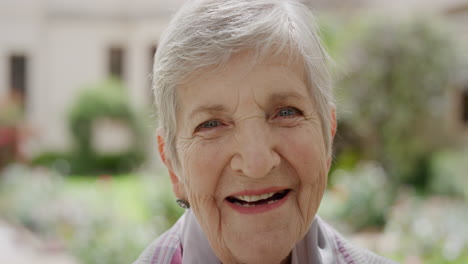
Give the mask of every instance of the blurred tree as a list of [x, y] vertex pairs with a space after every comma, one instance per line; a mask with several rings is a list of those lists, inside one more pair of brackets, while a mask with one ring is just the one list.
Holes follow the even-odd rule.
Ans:
[[456, 66], [456, 56], [454, 46], [449, 36], [435, 22], [423, 21], [414, 21], [410, 23], [378, 23], [369, 27], [364, 37], [357, 41], [346, 50], [346, 54], [350, 54], [350, 72], [339, 77], [337, 95], [340, 113], [340, 129], [337, 140], [346, 143], [346, 148], [337, 144], [337, 158], [339, 163], [340, 156], [349, 153], [358, 153], [362, 158], [379, 161], [387, 172], [395, 186], [403, 183], [413, 185], [424, 191], [429, 179], [429, 157], [449, 141], [446, 120], [449, 101], [448, 92], [452, 69]]
[[[128, 172], [137, 167], [145, 160], [146, 150], [145, 132], [138, 114], [131, 108], [125, 88], [120, 80], [112, 78], [106, 81], [84, 89], [75, 102], [72, 107], [69, 116], [69, 126], [74, 142], [73, 159], [71, 163], [71, 171], [78, 174], [117, 173]], [[117, 153], [108, 154], [100, 153], [93, 144], [93, 128], [100, 119], [109, 119], [123, 122], [130, 130], [132, 135], [131, 144], [127, 149]]]

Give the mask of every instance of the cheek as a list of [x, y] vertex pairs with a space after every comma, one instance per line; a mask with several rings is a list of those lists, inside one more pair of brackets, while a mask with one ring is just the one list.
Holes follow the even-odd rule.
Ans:
[[327, 177], [327, 166], [325, 146], [320, 132], [313, 128], [309, 129], [299, 129], [295, 131], [286, 131], [282, 132], [282, 144], [281, 144], [283, 156], [291, 166], [297, 176], [299, 181], [298, 205], [302, 213], [304, 219], [312, 219], [318, 207], [326, 187]]
[[194, 199], [214, 199], [222, 171], [226, 163], [225, 153], [222, 152], [223, 148], [221, 143], [199, 141], [194, 143], [184, 152], [182, 158], [184, 175], [186, 179], [186, 185], [188, 194]]
[[183, 158], [184, 162], [184, 166], [183, 170], [187, 179], [186, 188], [189, 201], [192, 209], [212, 247], [218, 252], [225, 252], [224, 242], [221, 236], [222, 232], [221, 223], [220, 200], [217, 194], [223, 170], [225, 166], [226, 154], [223, 150], [224, 148], [223, 144], [213, 144], [216, 142], [202, 142], [200, 141], [193, 144], [189, 151], [185, 151]]
[[326, 175], [327, 161], [324, 141], [319, 131], [313, 127], [309, 128], [287, 129], [280, 131], [279, 147], [283, 157], [291, 164], [298, 174], [302, 181], [310, 182], [320, 180], [317, 179]]

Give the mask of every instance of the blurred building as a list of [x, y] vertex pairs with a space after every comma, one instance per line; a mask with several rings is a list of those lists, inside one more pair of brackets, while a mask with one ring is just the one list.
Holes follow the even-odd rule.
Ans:
[[157, 46], [158, 37], [168, 21], [170, 14], [179, 7], [181, 1], [145, 0], [128, 1], [124, 0], [0, 0], [0, 97], [5, 97], [9, 94], [14, 93], [22, 98], [26, 122], [33, 131], [27, 144], [27, 152], [33, 152], [48, 149], [66, 149], [70, 143], [67, 129], [66, 116], [73, 100], [83, 87], [103, 80], [112, 75], [120, 77], [129, 89], [130, 99], [137, 106], [151, 105], [151, 97], [149, 78], [153, 55]]
[[[19, 95], [23, 102], [26, 123], [34, 130], [25, 147], [28, 153], [49, 149], [64, 150], [70, 145], [66, 121], [67, 113], [72, 101], [84, 86], [98, 82], [112, 75], [120, 77], [129, 89], [130, 99], [135, 106], [151, 105], [151, 96], [149, 80], [153, 54], [157, 47], [158, 37], [172, 14], [185, 0], [80, 0], [0, 0], [0, 98], [12, 93]], [[468, 46], [468, 0], [397, 0], [393, 1], [379, 0], [312, 0], [315, 9], [345, 17], [350, 17], [364, 13], [373, 12], [391, 16], [405, 16], [423, 12], [439, 14], [448, 18], [456, 35]], [[464, 79], [468, 74], [460, 74], [460, 81], [457, 85], [459, 92], [455, 98], [455, 123], [461, 123], [461, 130], [468, 128], [468, 80]]]

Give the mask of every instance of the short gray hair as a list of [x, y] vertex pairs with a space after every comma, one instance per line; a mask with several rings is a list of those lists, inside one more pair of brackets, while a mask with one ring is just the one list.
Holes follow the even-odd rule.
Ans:
[[176, 89], [187, 75], [201, 68], [226, 63], [233, 54], [246, 50], [253, 50], [256, 55], [255, 60], [261, 60], [269, 55], [284, 52], [298, 55], [304, 63], [312, 95], [317, 106], [317, 110], [320, 116], [327, 154], [331, 155], [332, 138], [331, 133], [331, 111], [334, 106], [332, 92], [332, 83], [328, 67], [329, 58], [320, 41], [313, 15], [306, 5], [297, 0], [190, 0], [175, 14], [168, 27], [161, 37], [157, 51], [154, 58], [153, 85], [156, 106], [159, 119], [159, 126], [165, 131], [164, 138], [166, 144], [165, 155], [170, 158], [174, 166], [178, 167], [179, 163], [176, 150], [176, 116], [177, 106]]

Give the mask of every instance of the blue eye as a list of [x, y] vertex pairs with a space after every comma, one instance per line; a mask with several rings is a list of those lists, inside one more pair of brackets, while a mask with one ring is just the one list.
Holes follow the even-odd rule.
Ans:
[[204, 122], [199, 125], [196, 129], [197, 131], [201, 129], [209, 129], [217, 127], [221, 125], [220, 121], [216, 120], [210, 120], [205, 122]]
[[296, 115], [300, 113], [299, 110], [298, 110], [294, 108], [288, 107], [290, 108], [284, 108], [279, 110], [278, 115], [278, 116], [283, 117], [295, 116]]

